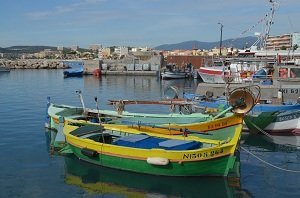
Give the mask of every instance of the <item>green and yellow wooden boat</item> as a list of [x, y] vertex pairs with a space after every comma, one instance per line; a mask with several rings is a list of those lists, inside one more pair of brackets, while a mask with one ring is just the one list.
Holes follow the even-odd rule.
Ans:
[[[202, 133], [198, 131], [183, 131], [172, 129], [161, 128], [151, 129], [149, 125], [147, 130], [142, 130], [141, 128], [121, 125], [91, 125], [75, 126], [69, 123], [64, 126], [64, 133], [68, 146], [79, 159], [102, 166], [107, 167], [134, 172], [154, 175], [175, 176], [226, 176], [235, 163], [235, 154], [242, 130], [242, 117], [237, 115], [232, 115], [231, 119], [236, 119], [241, 121], [235, 124], [224, 124], [222, 127], [222, 122], [208, 122], [200, 124], [206, 133]], [[173, 135], [168, 135], [171, 131]]]

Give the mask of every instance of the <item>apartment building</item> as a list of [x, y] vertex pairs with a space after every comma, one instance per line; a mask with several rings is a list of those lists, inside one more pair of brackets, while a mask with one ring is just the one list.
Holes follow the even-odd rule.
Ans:
[[266, 50], [277, 50], [292, 49], [292, 47], [296, 45], [300, 46], [300, 33], [292, 33], [288, 34], [284, 34], [275, 36], [269, 36], [266, 41]]

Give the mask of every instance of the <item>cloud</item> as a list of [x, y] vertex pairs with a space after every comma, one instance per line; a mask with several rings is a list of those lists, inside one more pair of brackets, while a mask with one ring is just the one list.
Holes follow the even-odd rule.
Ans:
[[75, 12], [82, 8], [89, 6], [92, 4], [96, 4], [105, 2], [107, 0], [80, 0], [82, 1], [66, 5], [59, 5], [55, 7], [51, 10], [47, 11], [38, 11], [27, 13], [27, 15], [30, 19], [35, 20], [44, 19], [47, 17], [53, 16], [60, 15], [67, 13]]
[[39, 11], [41, 12], [32, 12], [27, 14], [28, 17], [34, 20], [36, 20], [46, 17], [50, 15], [50, 12], [44, 11], [45, 12]]

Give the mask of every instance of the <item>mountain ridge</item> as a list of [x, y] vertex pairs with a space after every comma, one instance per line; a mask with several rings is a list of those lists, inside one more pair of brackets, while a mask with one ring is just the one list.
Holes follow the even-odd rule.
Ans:
[[[218, 48], [220, 44], [220, 41], [212, 42], [205, 42], [193, 40], [189, 41], [188, 41], [172, 44], [165, 44], [155, 47], [156, 50], [169, 50], [169, 51], [177, 49], [188, 50], [190, 50], [194, 48], [201, 49], [206, 49], [204, 50], [212, 49], [216, 47]], [[246, 47], [250, 47], [257, 39], [257, 37], [247, 36], [249, 37], [245, 37], [233, 39], [227, 39], [222, 41], [222, 47], [233, 47], [235, 48], [242, 49]]]

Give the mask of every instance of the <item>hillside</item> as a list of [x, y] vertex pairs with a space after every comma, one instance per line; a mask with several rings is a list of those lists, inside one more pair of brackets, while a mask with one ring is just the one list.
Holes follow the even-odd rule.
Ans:
[[[193, 40], [195, 41], [189, 41], [173, 44], [166, 44], [155, 47], [155, 49], [160, 50], [168, 50], [181, 49], [190, 50], [194, 48], [195, 47], [199, 49], [212, 49], [216, 47], [219, 47], [220, 44], [219, 41], [213, 42], [205, 42], [197, 41]], [[258, 39], [255, 37], [242, 37], [244, 38], [231, 39], [223, 40], [222, 42], [222, 46], [225, 47], [233, 47], [241, 49], [245, 48], [245, 46], [249, 47]]]

